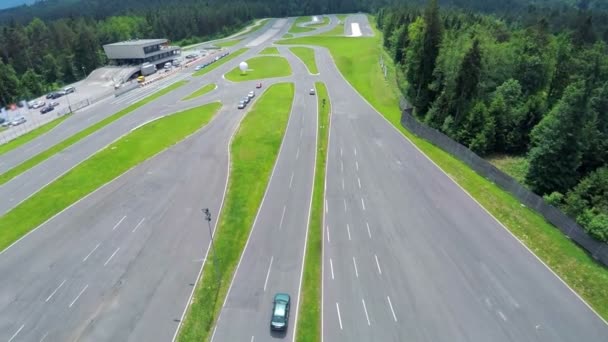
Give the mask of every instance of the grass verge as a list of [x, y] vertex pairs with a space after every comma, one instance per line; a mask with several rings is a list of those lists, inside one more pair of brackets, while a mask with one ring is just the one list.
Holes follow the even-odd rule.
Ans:
[[527, 158], [524, 156], [496, 155], [493, 155], [486, 158], [489, 162], [502, 171], [515, 178], [520, 184], [525, 185], [525, 176], [527, 172], [529, 165]]
[[23, 202], [0, 218], [0, 250], [4, 250], [8, 246], [21, 237], [50, 218], [101, 186], [116, 178], [131, 168], [183, 139], [207, 124], [222, 105], [218, 102], [174, 114], [149, 123], [133, 131], [92, 156], [76, 167]]
[[264, 49], [258, 54], [265, 55], [278, 55], [280, 54], [277, 48], [275, 47], [268, 47]]
[[292, 74], [291, 68], [288, 62], [285, 58], [278, 56], [263, 56], [251, 58], [247, 62], [249, 69], [244, 75], [238, 67], [225, 74], [225, 79], [235, 82], [247, 81], [268, 78], [288, 76]]
[[216, 43], [214, 43], [215, 46], [220, 47], [230, 47], [235, 45], [239, 43], [242, 39], [236, 39], [232, 40], [228, 40]]
[[179, 342], [207, 340], [216, 317], [221, 308], [235, 269], [247, 239], [267, 186], [286, 128], [294, 96], [294, 87], [292, 83], [281, 83], [270, 86], [256, 102], [241, 124], [230, 146], [231, 164], [228, 188], [214, 239], [219, 271], [221, 279], [219, 287], [214, 274], [213, 257], [210, 251], [192, 301], [178, 337]]
[[0, 176], [0, 185], [4, 184], [20, 174], [48, 159], [57, 153], [74, 144], [95, 132], [144, 105], [171, 91], [184, 85], [188, 81], [179, 81], [141, 100], [118, 112], [73, 135], [22, 163], [6, 172]]
[[305, 27], [301, 27], [297, 25], [305, 23], [312, 21], [312, 17], [310, 16], [304, 16], [302, 17], [298, 17], [294, 22], [288, 32], [293, 34], [294, 33], [300, 33], [313, 31], [316, 28]]
[[313, 48], [301, 47], [290, 47], [291, 52], [295, 54], [306, 66], [310, 74], [319, 74], [317, 67]]
[[217, 86], [216, 84], [207, 84], [194, 92], [191, 94], [182, 99], [183, 101], [192, 99], [203, 95], [210, 92], [218, 87]]
[[220, 66], [244, 53], [248, 50], [247, 48], [243, 48], [231, 53], [227, 56], [213, 63], [208, 66], [193, 73], [193, 76], [202, 76], [207, 73], [219, 67]]
[[319, 113], [318, 128], [317, 157], [315, 171], [312, 208], [308, 233], [308, 241], [305, 259], [301, 297], [298, 317], [296, 342], [315, 342], [321, 340], [320, 322], [321, 290], [322, 240], [323, 234], [323, 211], [325, 172], [327, 158], [328, 138], [331, 108], [326, 86], [321, 82], [315, 82]]
[[[374, 22], [371, 18], [370, 22], [375, 31], [375, 36], [354, 39], [348, 38], [315, 36], [284, 40], [284, 44], [303, 44], [324, 46], [329, 49], [341, 73], [358, 92], [380, 113], [448, 174], [527, 246], [570, 286], [592, 306], [604, 319], [608, 319], [608, 269], [598, 263], [588, 254], [535, 212], [526, 207], [522, 207], [517, 199], [479, 175], [459, 160], [429, 142], [414, 135], [401, 126], [394, 66], [389, 66], [389, 79], [385, 80], [377, 59], [383, 52], [381, 47], [382, 35], [375, 27]], [[393, 63], [385, 56], [384, 60], [386, 64]]]
[[343, 14], [341, 15], [337, 15], [339, 22], [332, 30], [320, 34], [317, 36], [344, 36], [345, 20], [347, 16], [347, 15]]
[[308, 25], [308, 27], [317, 28], [319, 28], [325, 26], [329, 24], [329, 17], [325, 16], [322, 19], [322, 21]]
[[11, 140], [4, 144], [0, 145], [0, 156], [27, 143], [30, 141], [51, 130], [61, 123], [70, 116], [68, 115], [64, 115], [59, 118], [47, 123], [16, 138]]

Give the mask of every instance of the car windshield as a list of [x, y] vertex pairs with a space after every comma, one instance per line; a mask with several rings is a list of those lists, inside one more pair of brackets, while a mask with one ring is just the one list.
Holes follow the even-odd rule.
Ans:
[[279, 317], [283, 317], [285, 316], [286, 304], [283, 302], [278, 302], [275, 307], [274, 312], [274, 314], [275, 318], [281, 316]]

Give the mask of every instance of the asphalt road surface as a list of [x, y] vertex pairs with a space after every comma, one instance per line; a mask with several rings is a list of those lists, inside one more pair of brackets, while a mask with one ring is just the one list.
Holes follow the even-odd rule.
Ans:
[[[317, 110], [317, 97], [309, 95], [310, 84], [314, 84], [313, 79], [305, 76], [307, 71], [303, 63], [290, 53], [288, 49], [280, 47], [280, 53], [288, 58], [293, 70], [296, 77], [295, 96], [290, 117], [282, 145], [262, 204], [260, 208], [245, 250], [232, 283], [212, 337], [212, 341], [267, 341], [277, 337], [291, 340], [296, 314], [306, 235], [311, 202], [316, 146]], [[273, 297], [278, 292], [289, 293], [292, 298], [291, 311], [292, 323], [286, 332], [271, 333], [269, 329]]]
[[[348, 16], [345, 20], [345, 36], [353, 36], [354, 33], [360, 33], [360, 36], [373, 36], [374, 33], [369, 23], [367, 16], [364, 14], [356, 14]], [[358, 27], [359, 32], [354, 32], [352, 27]]]
[[320, 49], [317, 58], [322, 78], [327, 82], [333, 110], [330, 134], [325, 211], [323, 275], [323, 341], [605, 341], [608, 337], [608, 326], [553, 274], [431, 162], [367, 104], [340, 76], [326, 51]]

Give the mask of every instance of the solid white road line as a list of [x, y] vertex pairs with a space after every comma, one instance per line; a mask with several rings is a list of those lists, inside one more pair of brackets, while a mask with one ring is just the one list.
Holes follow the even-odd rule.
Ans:
[[82, 261], [85, 262], [94, 252], [100, 245], [100, 243], [98, 243], [93, 249]]
[[111, 260], [120, 249], [121, 248], [117, 248], [114, 252], [107, 260], [104, 264], [103, 266], [106, 266]]
[[346, 225], [348, 236], [349, 241], [351, 240], [351, 236], [349, 224]]
[[366, 222], [366, 225], [369, 238], [371, 239], [371, 234], [370, 227], [368, 222]]
[[140, 227], [143, 222], [144, 222], [145, 218], [142, 218], [136, 226], [132, 231], [133, 234], [139, 227]]
[[71, 308], [76, 302], [79, 298], [84, 292], [88, 287], [89, 285], [87, 284], [79, 293], [73, 301], [69, 304], [68, 308]]
[[327, 240], [329, 244], [330, 241], [329, 226], [328, 224], [326, 228], [327, 234]]
[[387, 296], [388, 303], [393, 316], [395, 322], [397, 322], [397, 318], [395, 314], [395, 311], [394, 310], [389, 296]]
[[267, 284], [269, 277], [269, 273], [270, 275], [271, 268], [273, 261], [273, 257], [272, 255], [270, 262], [267, 273], [264, 285], [264, 293], [266, 290]]
[[122, 217], [115, 225], [112, 229], [113, 230], [115, 230], [123, 221], [127, 216], [126, 215]]
[[284, 205], [284, 206], [280, 222], [279, 230], [280, 228], [281, 230], [283, 222], [286, 210], [286, 205]]
[[20, 332], [24, 327], [24, 323], [13, 335], [8, 341], [9, 342], [11, 342]]
[[48, 302], [56, 293], [61, 287], [65, 284], [66, 280], [63, 280], [59, 286], [49, 295], [45, 301], [46, 302]]
[[354, 162], [357, 164], [355, 164], [356, 166], [356, 170], [359, 171], [359, 166], [358, 161]]
[[368, 314], [366, 307], [366, 305], [364, 299], [362, 299], [362, 302], [365, 314], [367, 320], [368, 326], [372, 326], [371, 325]]
[[378, 258], [376, 254], [374, 254], [375, 259], [377, 266], [379, 274], [381, 275], [382, 273], [379, 263]]
[[364, 200], [365, 199], [361, 198], [362, 208], [365, 212], [366, 209], [365, 204], [364, 201]]
[[336, 302], [337, 313], [340, 327], [341, 330], [343, 330], [343, 328], [341, 318], [339, 306], [340, 305]]
[[344, 210], [347, 211], [347, 208], [346, 199], [343, 199], [344, 206]]
[[361, 182], [359, 177], [357, 178], [358, 182], [358, 186], [361, 190]]
[[356, 275], [357, 279], [358, 277], [358, 271], [355, 257], [353, 255], [353, 262]]
[[333, 281], [334, 277], [333, 264], [331, 257], [329, 260], [330, 262], [331, 276]]
[[294, 176], [294, 173], [292, 172], [290, 180], [289, 187], [291, 189]]

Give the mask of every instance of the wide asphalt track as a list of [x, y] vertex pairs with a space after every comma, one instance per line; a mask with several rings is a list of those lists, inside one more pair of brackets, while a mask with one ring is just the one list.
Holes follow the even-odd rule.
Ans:
[[323, 276], [323, 341], [330, 341], [577, 341], [608, 341], [608, 326], [547, 268], [464, 192], [364, 101], [342, 78], [325, 49], [317, 49], [317, 57], [321, 78], [327, 82], [332, 106], [325, 209]]
[[[312, 77], [300, 76], [309, 74], [304, 64], [284, 47], [279, 47], [280, 54], [287, 58], [296, 77], [295, 94], [292, 110], [282, 145], [262, 204], [258, 213], [245, 249], [229, 290], [212, 337], [212, 341], [267, 341], [277, 337], [291, 340], [297, 308], [301, 272], [311, 200], [316, 149], [317, 121], [317, 97], [309, 95], [309, 89], [315, 85]], [[291, 310], [292, 314], [291, 324], [286, 332], [270, 334], [269, 321], [274, 295], [279, 292], [289, 293], [292, 298]]]
[[[189, 84], [164, 96], [145, 109], [153, 115], [140, 117], [139, 125], [149, 118], [221, 99], [225, 107], [204, 129], [186, 140], [138, 166], [58, 215], [0, 254], [0, 340], [21, 341], [167, 341], [173, 338], [202, 264], [208, 245], [209, 234], [200, 209], [208, 206], [216, 219], [222, 201], [228, 174], [228, 142], [246, 111], [236, 109], [237, 102], [253, 87], [255, 82], [233, 84], [220, 78], [222, 74], [265, 47], [266, 42], [261, 42], [257, 48], [202, 77], [192, 79]], [[179, 100], [209, 82], [218, 83], [219, 88], [199, 98], [188, 101]], [[115, 125], [115, 129], [124, 128], [116, 137], [133, 127]], [[265, 88], [270, 84], [284, 79], [264, 80]], [[94, 134], [80, 142], [95, 140], [100, 137]], [[140, 114], [134, 112], [118, 121]]]

